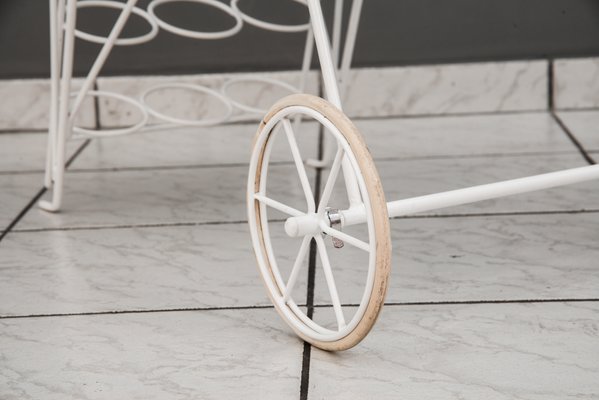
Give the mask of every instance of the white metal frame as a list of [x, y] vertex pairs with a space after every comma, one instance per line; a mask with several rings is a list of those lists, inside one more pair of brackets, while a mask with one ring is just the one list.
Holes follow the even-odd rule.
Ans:
[[[250, 230], [254, 248], [259, 249], [263, 240], [266, 252], [257, 251], [256, 256], [260, 270], [272, 299], [294, 329], [307, 337], [320, 341], [329, 342], [341, 339], [353, 331], [364, 316], [372, 292], [376, 262], [376, 252], [377, 244], [372, 213], [365, 210], [371, 210], [366, 184], [360, 172], [357, 160], [350, 147], [334, 124], [318, 112], [310, 108], [299, 106], [292, 106], [281, 111], [271, 118], [256, 139], [255, 148], [261, 148], [266, 145], [264, 155], [261, 160], [259, 152], [254, 152], [250, 161], [248, 180], [248, 198], [257, 200], [260, 204], [260, 212], [262, 235], [256, 223], [256, 211], [253, 201], [248, 201], [247, 208]], [[323, 125], [339, 144], [329, 175], [318, 204], [315, 204], [314, 196], [310, 186], [290, 119], [299, 115], [311, 118]], [[326, 247], [321, 232], [341, 239], [353, 246], [368, 253], [368, 267], [366, 280], [360, 303], [350, 320], [346, 322]], [[311, 320], [290, 296], [295, 284], [312, 239], [315, 240], [331, 299], [337, 323], [337, 330], [331, 330]], [[306, 201], [307, 209], [306, 213], [267, 197], [266, 190], [269, 163], [274, 137], [281, 132], [274, 127], [281, 123], [290, 147]], [[330, 227], [326, 218], [326, 212], [337, 176], [342, 168], [342, 160], [346, 161], [348, 170], [356, 179], [357, 194], [364, 199], [364, 222], [368, 227], [368, 243]], [[286, 224], [285, 229], [291, 237], [304, 237], [287, 283], [281, 275], [268, 230], [268, 219], [267, 206], [292, 216], [289, 220], [292, 224], [295, 219], [309, 218], [315, 229], [300, 235], [290, 234], [291, 228]], [[259, 192], [254, 192], [254, 178], [259, 167], [261, 178]], [[267, 269], [267, 265], [272, 266], [273, 274]]]
[[[209, 126], [261, 117], [267, 111], [236, 101], [227, 91], [232, 85], [248, 82], [277, 86], [292, 93], [304, 93], [314, 49], [314, 39], [310, 22], [295, 26], [266, 23], [242, 12], [239, 5], [243, 0], [233, 0], [230, 5], [217, 0], [153, 0], [145, 11], [136, 6], [138, 0], [128, 0], [124, 3], [110, 0], [49, 0], [51, 85], [49, 131], [44, 186], [52, 189], [51, 199], [39, 201], [39, 207], [53, 213], [61, 208], [63, 200], [66, 155], [65, 150], [67, 141], [72, 139], [109, 137], [189, 126]], [[306, 32], [306, 42], [301, 65], [301, 73], [298, 85], [294, 86], [279, 80], [257, 77], [233, 78], [226, 82], [220, 90], [184, 83], [163, 84], [148, 88], [136, 99], [117, 93], [94, 89], [94, 84], [114, 46], [128, 46], [141, 44], [152, 40], [161, 28], [180, 36], [204, 40], [217, 40], [238, 34], [245, 23], [276, 32]], [[182, 89], [211, 96], [223, 104], [223, 115], [197, 120], [188, 120], [172, 117], [150, 107], [147, 98], [156, 91], [175, 88]], [[177, 1], [191, 1], [217, 8], [231, 17], [234, 22], [233, 26], [219, 32], [197, 32], [177, 27], [160, 19], [157, 9], [164, 4]], [[75, 121], [85, 97], [110, 97], [127, 103], [139, 110], [140, 120], [132, 126], [97, 130], [75, 126]], [[76, 28], [77, 9], [103, 7], [121, 10], [118, 18], [106, 38], [90, 34]], [[79, 90], [73, 92], [73, 67], [76, 38], [103, 45]], [[138, 37], [119, 38], [121, 31], [132, 14], [142, 17], [149, 25], [149, 31]], [[149, 116], [159, 119], [159, 123], [149, 123]], [[304, 0], [292, 0], [306, 6]]]
[[[494, 183], [412, 198], [389, 202], [387, 206], [389, 217], [403, 216], [421, 212], [429, 211], [491, 199], [577, 183], [595, 179], [599, 179], [599, 165], [592, 165], [583, 167]], [[334, 59], [335, 52], [331, 51], [327, 32], [319, 0], [307, 0], [323, 76], [326, 96], [329, 101], [341, 109], [341, 100]], [[356, 184], [351, 175], [351, 170], [344, 160], [343, 169], [350, 204], [350, 208], [346, 210], [341, 210], [343, 227], [366, 222], [366, 217], [364, 207], [360, 202]], [[349, 84], [348, 75], [349, 67], [355, 44], [355, 39], [362, 1], [354, 1], [351, 14], [341, 71], [342, 77], [341, 86]], [[310, 216], [297, 217], [288, 223], [294, 226], [303, 226], [305, 231], [310, 231], [307, 226], [312, 226], [311, 232], [318, 229], [314, 221], [310, 223]], [[306, 233], [298, 230], [297, 234]]]
[[[63, 197], [66, 141], [73, 138], [96, 138], [184, 126], [206, 126], [245, 119], [249, 115], [262, 115], [265, 110], [236, 101], [227, 92], [231, 86], [248, 81], [281, 87], [292, 93], [304, 92], [315, 43], [320, 64], [326, 100], [342, 111], [342, 97], [350, 83], [350, 70], [363, 0], [353, 0], [343, 43], [341, 39], [343, 29], [342, 16], [344, 0], [335, 0], [331, 39], [323, 15], [320, 0], [292, 0], [307, 6], [311, 18], [307, 23], [291, 26], [261, 21], [242, 11], [239, 0], [231, 0], [230, 5], [216, 0], [187, 0], [215, 7], [231, 16], [235, 25], [220, 32], [195, 32], [177, 27], [160, 19], [156, 12], [158, 7], [179, 0], [153, 0], [146, 11], [136, 7], [137, 0], [127, 0], [124, 4], [108, 0], [50, 0], [51, 99], [45, 186], [54, 188], [51, 200], [42, 200], [39, 205], [43, 210], [56, 211], [60, 209]], [[248, 186], [248, 212], [254, 248], [265, 245], [266, 253], [256, 252], [261, 271], [274, 302], [297, 332], [318, 341], [331, 342], [347, 336], [362, 318], [372, 290], [372, 281], [376, 262], [374, 255], [377, 244], [368, 194], [355, 156], [334, 124], [317, 111], [306, 107], [294, 106], [281, 111], [270, 120], [257, 139], [255, 146], [266, 148], [261, 161], [255, 152], [250, 161], [250, 180]], [[185, 37], [200, 39], [220, 39], [237, 34], [245, 23], [275, 32], [306, 32], [306, 42], [301, 67], [301, 81], [297, 87], [269, 78], [240, 78], [228, 80], [219, 91], [200, 86], [180, 83], [154, 86], [144, 91], [138, 100], [114, 93], [92, 89], [108, 56], [115, 45], [136, 45], [154, 39], [160, 28]], [[591, 180], [599, 178], [599, 165], [594, 165], [389, 202], [386, 207], [390, 218]], [[369, 253], [368, 277], [359, 307], [350, 321], [346, 322], [323, 240], [323, 233]], [[300, 266], [307, 255], [309, 244], [314, 239], [323, 267], [337, 322], [337, 330], [327, 329], [311, 320], [290, 297]], [[274, 128], [281, 124], [288, 140], [307, 204], [305, 213], [267, 197], [265, 189], [272, 142], [268, 138], [281, 133]], [[146, 99], [152, 93], [167, 88], [185, 89], [213, 96], [224, 105], [224, 114], [196, 121], [170, 117], [150, 107]], [[84, 129], [73, 124], [86, 96], [109, 96], [128, 103], [139, 109], [141, 117], [139, 122], [129, 127], [104, 130]], [[288, 214], [284, 227], [288, 236], [303, 238], [299, 251], [288, 280], [284, 281], [279, 271], [268, 232], [267, 206]], [[325, 142], [325, 156], [323, 160], [302, 160], [294, 132], [303, 116], [318, 121], [334, 139]], [[77, 7], [107, 7], [121, 9], [120, 14], [108, 37], [104, 38], [76, 30]], [[79, 91], [72, 92], [72, 75], [76, 37], [103, 45]], [[349, 208], [339, 211], [341, 228], [333, 228], [326, 210], [334, 183], [341, 171], [345, 183]], [[331, 168], [320, 202], [316, 205], [307, 177], [305, 165]], [[149, 32], [135, 38], [118, 38], [131, 13], [144, 18], [150, 26]], [[342, 232], [341, 227], [364, 223], [368, 225], [368, 243]], [[252, 180], [258, 171], [263, 175], [258, 193], [254, 193]], [[260, 232], [256, 222], [255, 201], [259, 203], [262, 228]], [[158, 118], [161, 123], [148, 126], [149, 115]], [[265, 264], [273, 267], [272, 275], [266, 269]], [[290, 122], [291, 115], [295, 115], [294, 124]]]

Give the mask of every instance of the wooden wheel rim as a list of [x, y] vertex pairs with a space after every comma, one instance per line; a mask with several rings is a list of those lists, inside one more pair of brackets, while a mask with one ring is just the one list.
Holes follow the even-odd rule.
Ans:
[[[300, 337], [318, 347], [327, 350], [343, 350], [354, 346], [362, 340], [372, 328], [382, 308], [387, 287], [390, 265], [390, 243], [389, 224], [385, 199], [379, 177], [369, 152], [362, 137], [348, 118], [338, 109], [328, 102], [318, 97], [304, 94], [286, 96], [274, 105], [262, 121], [254, 140], [254, 145], [248, 181], [248, 213], [253, 243], [259, 267], [269, 295], [280, 315]], [[307, 321], [296, 313], [297, 306], [282, 301], [281, 292], [267, 252], [264, 236], [268, 231], [261, 216], [261, 204], [253, 196], [260, 191], [263, 162], [273, 127], [287, 115], [291, 113], [286, 111], [300, 107], [317, 113], [322, 124], [328, 123], [333, 125], [345, 141], [352, 153], [346, 153], [353, 158], [354, 168], [360, 172], [362, 185], [367, 193], [365, 205], [372, 216], [376, 246], [369, 256], [374, 257], [374, 274], [368, 297], [367, 301], [362, 300], [360, 307], [364, 309], [358, 320], [351, 322], [351, 329], [341, 337], [325, 338], [318, 334], [312, 334], [310, 329], [304, 329], [296, 323], [307, 325]], [[295, 308], [294, 315], [289, 312]]]

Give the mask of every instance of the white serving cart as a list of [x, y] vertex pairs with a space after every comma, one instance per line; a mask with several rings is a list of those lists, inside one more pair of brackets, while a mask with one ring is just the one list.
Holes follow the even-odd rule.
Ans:
[[[65, 168], [65, 143], [70, 139], [114, 136], [146, 131], [174, 129], [179, 126], [210, 126], [243, 119], [259, 114], [263, 117], [256, 134], [250, 160], [247, 190], [247, 210], [252, 242], [261, 275], [274, 306], [284, 320], [301, 338], [324, 350], [344, 350], [356, 345], [365, 337], [373, 326], [383, 306], [390, 272], [391, 252], [389, 218], [412, 214], [591, 180], [599, 178], [599, 164], [395, 201], [386, 202], [377, 170], [362, 136], [342, 110], [341, 94], [349, 83], [349, 73], [363, 0], [352, 0], [347, 26], [342, 23], [343, 0], [334, 0], [334, 16], [331, 36], [327, 29], [319, 0], [291, 0], [308, 8], [310, 20], [304, 24], [289, 26], [259, 20], [241, 8], [243, 0], [232, 0], [228, 3], [215, 0], [153, 0], [146, 10], [136, 7], [137, 0], [122, 2], [103, 0], [50, 0], [51, 76], [51, 106], [45, 186], [53, 189], [51, 199], [39, 201], [40, 208], [53, 212], [58, 211], [62, 205]], [[305, 32], [306, 42], [301, 68], [303, 79], [298, 87], [268, 78], [243, 78], [267, 85], [276, 85], [293, 93], [274, 104], [268, 112], [235, 100], [228, 93], [228, 87], [239, 82], [235, 78], [225, 83], [220, 91], [190, 84], [159, 85], [147, 89], [138, 100], [116, 93], [94, 90], [93, 85], [113, 47], [141, 44], [153, 39], [160, 29], [191, 38], [210, 40], [225, 38], [239, 33], [244, 23], [275, 32]], [[166, 86], [186, 89], [214, 97], [223, 104], [222, 115], [201, 120], [187, 120], [171, 117], [149, 106], [146, 101], [147, 95]], [[86, 96], [106, 96], [131, 104], [140, 111], [141, 121], [130, 127], [102, 130], [87, 129], [75, 126], [74, 121]], [[196, 32], [175, 26], [161, 19], [157, 10], [165, 4], [179, 1], [200, 3], [217, 8], [231, 17], [233, 26], [221, 32]], [[276, 136], [281, 136], [288, 142], [301, 188], [301, 208], [269, 195], [269, 174]], [[305, 301], [293, 294], [311, 247], [317, 255], [328, 293], [327, 306], [334, 317], [323, 322], [314, 318], [313, 307], [306, 307]], [[120, 15], [106, 38], [76, 30], [77, 9], [85, 7], [106, 7], [120, 9]], [[79, 90], [72, 92], [72, 79], [75, 38], [102, 44], [101, 50]], [[352, 273], [359, 268], [363, 272], [361, 281], [351, 283], [360, 289], [355, 301], [343, 302], [337, 285], [342, 268], [332, 262], [331, 247], [342, 253], [352, 249], [365, 256], [344, 258], [343, 265], [351, 264]], [[308, 121], [320, 125], [325, 150], [320, 160], [305, 160], [300, 153], [297, 137], [298, 127]], [[280, 225], [288, 238], [296, 240], [298, 251], [288, 270], [284, 271], [272, 238], [273, 225]], [[303, 93], [315, 42], [326, 99]], [[118, 38], [131, 14], [144, 18], [150, 28], [146, 34], [131, 38]], [[328, 171], [321, 185], [312, 184], [308, 176], [309, 167]], [[284, 219], [270, 219], [269, 210], [284, 214]], [[153, 116], [163, 122], [148, 125], [149, 116]], [[343, 199], [338, 198], [339, 186], [343, 187]]]

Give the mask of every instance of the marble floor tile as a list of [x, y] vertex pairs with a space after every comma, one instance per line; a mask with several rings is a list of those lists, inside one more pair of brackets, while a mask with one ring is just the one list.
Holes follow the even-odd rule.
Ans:
[[4, 175], [0, 174], [0, 232], [3, 232], [19, 213], [31, 200], [43, 186], [43, 175], [41, 174], [12, 174]]
[[554, 103], [556, 108], [561, 109], [570, 109], [595, 107], [599, 106], [599, 86], [597, 78], [599, 75], [599, 58], [596, 57], [592, 58], [581, 58], [559, 59], [555, 60], [553, 68], [554, 86]]
[[[51, 214], [36, 209], [30, 211], [19, 225], [19, 229], [176, 223], [181, 222], [237, 221], [246, 219], [245, 205], [246, 167], [185, 168], [180, 169], [106, 172], [82, 172], [67, 174], [64, 212]], [[525, 157], [483, 157], [390, 161], [378, 161], [377, 165], [388, 201], [541, 173], [586, 165], [581, 156], [556, 154]], [[595, 209], [599, 203], [599, 191], [595, 182], [591, 182], [450, 208], [427, 213], [431, 215], [444, 215], [460, 213], [518, 212]], [[278, 165], [270, 177], [273, 186], [280, 194], [279, 200], [289, 202], [292, 206], [300, 204], [303, 198], [299, 182], [292, 178], [296, 176], [293, 165]], [[340, 208], [345, 206], [341, 196], [339, 186], [332, 203]]]
[[[265, 78], [280, 81], [298, 88], [302, 74], [298, 71], [278, 71], [276, 72], [228, 73], [189, 75], [155, 76], [134, 76], [102, 77], [98, 79], [98, 86], [100, 90], [118, 93], [139, 101], [143, 92], [154, 86], [159, 85], [179, 83], [204, 86], [220, 92], [224, 84], [231, 79]], [[176, 118], [195, 120], [211, 116], [216, 117], [224, 114], [223, 104], [215, 98], [189, 90], [170, 88], [155, 91], [146, 97], [147, 105], [158, 112]], [[254, 82], [241, 81], [229, 86], [226, 97], [236, 102], [267, 111], [278, 99], [290, 94], [289, 90], [273, 85]], [[99, 100], [100, 122], [104, 127], [126, 126], [136, 124], [139, 120], [139, 111], [133, 106], [112, 98], [104, 97]], [[308, 73], [304, 93], [318, 93], [319, 83], [319, 75], [315, 70]], [[266, 112], [257, 115], [253, 114], [248, 116], [243, 120], [258, 121]], [[151, 124], [163, 121], [150, 115], [149, 121]], [[241, 111], [234, 107], [234, 115], [239, 116]]]
[[351, 116], [384, 116], [492, 112], [520, 110], [541, 110], [546, 108], [547, 100], [547, 61], [520, 61], [450, 64], [438, 65], [355, 69], [350, 72], [348, 87], [344, 96], [344, 111]]
[[[578, 299], [599, 298], [599, 213], [565, 214], [401, 219], [392, 221], [391, 237], [393, 246], [391, 275], [386, 299], [387, 303], [411, 302], [482, 301], [536, 299]], [[367, 260], [361, 257], [361, 250], [347, 246], [340, 250], [331, 247], [328, 251], [335, 273], [335, 278], [341, 301], [347, 304], [359, 304], [366, 280]], [[315, 295], [317, 304], [332, 304], [321, 265], [319, 261], [316, 268]]]
[[[589, 165], [579, 154], [543, 154], [527, 156], [482, 156], [433, 159], [391, 160], [380, 160], [375, 163], [380, 176], [387, 201], [392, 201], [484, 184]], [[597, 209], [599, 205], [599, 180], [485, 201], [422, 213], [422, 215], [447, 215], [469, 213], [527, 212]], [[338, 180], [330, 203], [331, 207], [343, 209], [348, 206], [342, 180]], [[322, 180], [324, 186], [329, 171], [326, 171]]]
[[[41, 171], [45, 170], [47, 138], [47, 133], [37, 132], [21, 132], [17, 133], [8, 133], [0, 134], [0, 175], [17, 172], [26, 172]], [[81, 145], [81, 140], [67, 142], [67, 158], [71, 156]]]
[[[246, 224], [223, 224], [216, 225], [36, 232], [12, 233], [5, 238], [0, 249], [0, 316], [30, 315], [143, 310], [271, 305], [258, 271]], [[284, 263], [292, 265], [298, 248], [291, 239], [275, 235], [274, 243]], [[298, 281], [296, 291], [305, 299], [306, 288], [304, 275]]]
[[[155, 167], [191, 165], [228, 164], [249, 164], [253, 140], [259, 123], [246, 123], [204, 128], [198, 127], [152, 132], [141, 134], [93, 140], [72, 165], [71, 169], [122, 168]], [[318, 128], [316, 124], [305, 123], [297, 134], [297, 139], [302, 156], [306, 159], [316, 157], [318, 148]], [[279, 140], [272, 154], [275, 161], [288, 161], [292, 160], [284, 142]]]
[[[5, 99], [0, 110], [0, 130], [41, 129], [47, 129], [49, 123], [50, 79], [1, 79], [0, 84], [0, 98]], [[96, 117], [93, 98], [89, 97], [83, 101], [79, 112], [75, 119], [75, 125], [87, 127], [94, 126]], [[75, 91], [80, 88], [83, 83], [83, 78], [73, 78], [72, 83], [72, 90]]]
[[45, 166], [47, 134], [43, 133], [20, 133], [10, 133], [0, 134], [0, 173], [3, 174], [15, 172], [34, 171], [40, 171], [44, 170]]
[[588, 110], [586, 111], [562, 111], [558, 113], [559, 116], [572, 133], [584, 148], [588, 151], [599, 151], [599, 110]]
[[[228, 167], [186, 168], [178, 169], [102, 172], [80, 172], [67, 174], [63, 210], [58, 213], [48, 213], [39, 209], [32, 209], [18, 225], [17, 229], [84, 227], [182, 223], [197, 222], [246, 221], [246, 191], [248, 170], [246, 166]], [[276, 198], [296, 207], [301, 207], [305, 200], [294, 165], [279, 165], [270, 170], [269, 176]]]
[[489, 154], [521, 154], [578, 151], [548, 112], [534, 113], [438, 117], [430, 118], [396, 118], [364, 120], [354, 120], [355, 124], [364, 136], [374, 158], [404, 158], [476, 155]]
[[595, 399], [599, 397], [599, 307], [597, 302], [579, 303], [444, 305], [389, 307], [384, 310], [375, 328], [361, 344], [347, 352], [335, 354], [312, 349], [309, 390], [309, 399], [362, 399], [366, 398], [414, 400], [429, 399], [483, 399], [498, 400], [527, 399], [532, 400]]
[[0, 319], [0, 343], [2, 363], [0, 370], [0, 399], [34, 399], [38, 400], [91, 399], [293, 399], [299, 395], [301, 367], [302, 342], [289, 333], [272, 309], [252, 310], [152, 313], [15, 319]]

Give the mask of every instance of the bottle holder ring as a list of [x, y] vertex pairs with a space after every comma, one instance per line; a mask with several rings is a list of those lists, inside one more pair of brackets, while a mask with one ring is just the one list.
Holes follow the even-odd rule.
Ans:
[[231, 95], [227, 91], [231, 86], [242, 83], [259, 83], [279, 87], [288, 91], [289, 91], [289, 94], [296, 93], [300, 93], [299, 89], [283, 81], [270, 78], [254, 76], [256, 77], [246, 77], [232, 78], [225, 82], [221, 88], [222, 93], [232, 105], [239, 109], [248, 113], [260, 115], [261, 116], [265, 114], [268, 110], [250, 106], [242, 103], [233, 99]]
[[[132, 13], [137, 15], [144, 19], [149, 24], [151, 29], [148, 33], [137, 37], [125, 38], [119, 38], [115, 41], [115, 45], [119, 45], [124, 46], [141, 44], [152, 40], [158, 33], [159, 27], [157, 21], [147, 12], [137, 7], [132, 7]], [[77, 9], [98, 7], [102, 8], [124, 9], [126, 5], [120, 2], [109, 0], [86, 0], [77, 2]], [[108, 41], [106, 37], [96, 35], [81, 31], [76, 29], [74, 32], [75, 36], [80, 39], [99, 44], [104, 44]]]
[[[180, 125], [195, 126], [208, 126], [217, 125], [226, 122], [231, 116], [233, 112], [233, 107], [230, 100], [217, 91], [198, 85], [183, 83], [166, 83], [151, 87], [141, 94], [141, 101], [150, 115], [167, 122]], [[226, 107], [224, 114], [218, 117], [199, 120], [183, 119], [170, 116], [151, 108], [147, 101], [147, 97], [154, 92], [166, 89], [181, 89], [193, 91], [209, 95], [215, 98]]]
[[[307, 31], [310, 27], [310, 23], [308, 22], [304, 24], [294, 25], [287, 25], [268, 22], [258, 19], [247, 14], [240, 10], [238, 4], [239, 0], [231, 0], [231, 7], [234, 11], [240, 15], [244, 22], [249, 24], [266, 30], [280, 32], [298, 32]], [[294, 1], [307, 7], [307, 2], [300, 0], [292, 0]]]
[[[148, 6], [148, 12], [161, 28], [174, 34], [185, 37], [197, 39], [222, 39], [233, 36], [239, 32], [243, 25], [243, 21], [240, 15], [229, 6], [216, 0], [153, 0]], [[205, 4], [221, 10], [230, 16], [235, 19], [235, 25], [231, 28], [226, 30], [214, 32], [206, 32], [194, 31], [178, 27], [168, 23], [163, 20], [156, 15], [156, 8], [161, 5], [174, 2], [189, 2]]]
[[[144, 106], [139, 102], [129, 97], [113, 92], [92, 90], [87, 92], [87, 96], [98, 97], [107, 97], [122, 101], [135, 107], [141, 113], [141, 119], [137, 124], [124, 128], [104, 129], [98, 130], [94, 129], [90, 129], [74, 126], [72, 131], [80, 137], [107, 137], [125, 135], [133, 133], [139, 130], [145, 126], [149, 117], [148, 113]], [[75, 96], [79, 93], [75, 92], [70, 95]]]

